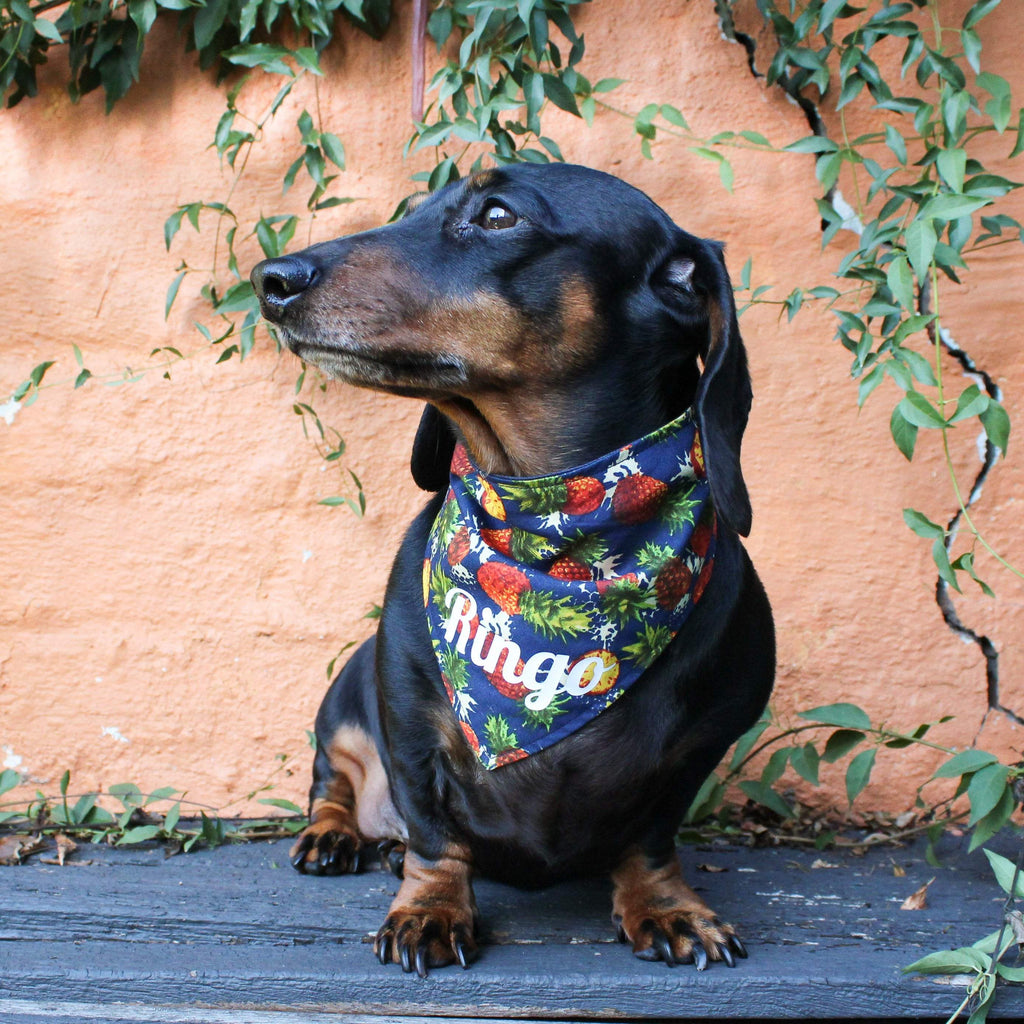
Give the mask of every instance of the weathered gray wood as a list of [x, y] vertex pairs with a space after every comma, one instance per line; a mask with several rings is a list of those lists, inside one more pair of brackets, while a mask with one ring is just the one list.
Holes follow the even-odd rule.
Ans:
[[[473, 968], [434, 970], [425, 981], [376, 964], [369, 945], [398, 883], [383, 871], [326, 880], [299, 876], [286, 864], [286, 842], [235, 847], [165, 859], [162, 849], [128, 850], [82, 847], [65, 868], [39, 862], [0, 870], [0, 1020], [7, 1024], [40, 1021], [91, 1021], [316, 1023], [338, 1013], [356, 1024], [441, 1017], [546, 1020], [569, 1016], [580, 1018], [945, 1018], [957, 1006], [962, 988], [900, 975], [899, 967], [932, 950], [969, 943], [998, 927], [1002, 901], [983, 856], [950, 851], [950, 866], [936, 869], [923, 862], [923, 850], [877, 850], [865, 857], [784, 849], [752, 850], [729, 846], [684, 849], [687, 876], [724, 918], [737, 924], [752, 954], [733, 971], [715, 964], [706, 972], [641, 963], [615, 941], [609, 923], [609, 888], [600, 880], [526, 894], [484, 881], [476, 884], [485, 946]], [[1024, 1016], [1024, 989], [1006, 989], [992, 1017]], [[928, 910], [901, 911], [900, 902], [932, 876]], [[701, 864], [726, 869], [715, 874], [695, 869]]]

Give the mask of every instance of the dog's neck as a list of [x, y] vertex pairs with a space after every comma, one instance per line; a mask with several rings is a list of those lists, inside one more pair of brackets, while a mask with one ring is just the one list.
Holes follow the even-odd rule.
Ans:
[[[629, 399], [607, 400], [604, 396], [592, 397], [578, 387], [567, 393], [556, 388], [526, 393], [475, 395], [473, 401], [455, 398], [437, 403], [438, 408], [454, 423], [476, 464], [487, 474], [521, 477], [552, 475], [586, 462], [649, 433], [680, 415], [692, 403], [691, 389], [671, 387], [652, 394], [634, 391]], [[627, 389], [618, 389], [620, 394], [630, 394]]]

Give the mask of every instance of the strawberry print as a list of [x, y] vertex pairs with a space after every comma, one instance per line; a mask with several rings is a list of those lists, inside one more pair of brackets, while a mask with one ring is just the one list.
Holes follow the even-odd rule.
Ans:
[[605, 498], [605, 490], [604, 485], [594, 477], [575, 477], [566, 481], [566, 499], [560, 510], [567, 515], [582, 515], [595, 511]]
[[554, 561], [549, 570], [549, 574], [555, 578], [565, 580], [590, 580], [594, 577], [587, 565], [567, 555], [563, 555]]
[[450, 491], [429, 534], [424, 571], [427, 622], [436, 652], [441, 685], [477, 758], [487, 770], [498, 770], [569, 736], [618, 699], [669, 646], [712, 577], [715, 547], [715, 521], [696, 424], [689, 411], [675, 421], [599, 459], [556, 476], [527, 479], [483, 475], [460, 444], [453, 455]]
[[511, 528], [495, 529], [482, 528], [480, 532], [481, 537], [486, 545], [491, 548], [507, 557], [511, 557], [511, 550], [512, 532]]
[[618, 483], [612, 498], [612, 512], [617, 521], [627, 525], [644, 523], [653, 518], [656, 514], [669, 489], [668, 485], [662, 481], [643, 474], [637, 474], [625, 478]]
[[473, 467], [466, 449], [462, 443], [458, 443], [455, 447], [452, 458], [451, 469], [452, 474], [458, 477], [463, 477], [468, 475], [473, 472]]
[[459, 565], [470, 551], [470, 536], [468, 528], [464, 525], [461, 525], [448, 545], [447, 553], [448, 561], [453, 565]]

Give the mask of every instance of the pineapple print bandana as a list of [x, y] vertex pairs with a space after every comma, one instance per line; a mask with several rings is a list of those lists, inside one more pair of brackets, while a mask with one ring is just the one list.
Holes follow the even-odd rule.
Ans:
[[602, 458], [559, 475], [536, 478], [484, 476], [459, 444], [453, 457], [450, 490], [430, 532], [424, 566], [424, 593], [428, 622], [444, 685], [461, 727], [483, 766], [491, 770], [536, 752], [577, 730], [620, 697], [669, 644], [699, 600], [712, 571], [716, 526], [696, 423], [689, 411], [675, 421]]

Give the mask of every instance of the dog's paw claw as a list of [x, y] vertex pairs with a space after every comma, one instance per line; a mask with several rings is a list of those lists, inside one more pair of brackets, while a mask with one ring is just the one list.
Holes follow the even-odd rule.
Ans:
[[410, 912], [388, 915], [375, 940], [374, 951], [381, 964], [398, 963], [405, 973], [415, 973], [422, 978], [428, 977], [429, 970], [455, 963], [466, 969], [476, 957], [477, 949], [472, 927], [464, 923], [430, 915], [428, 911]]
[[699, 971], [705, 971], [712, 961], [720, 961], [730, 968], [736, 966], [736, 957], [746, 957], [747, 952], [743, 944], [728, 925], [693, 917], [683, 912], [646, 916], [631, 923], [622, 919], [617, 913], [613, 919], [619, 941], [632, 941], [634, 956], [647, 962], [661, 962], [671, 967], [681, 964], [691, 964]]
[[354, 832], [332, 828], [319, 828], [315, 825], [310, 825], [302, 832], [289, 852], [289, 859], [292, 866], [301, 873], [319, 876], [360, 872], [363, 866], [362, 841]]
[[406, 848], [405, 844], [397, 840], [390, 839], [381, 841], [377, 848], [382, 866], [386, 866], [396, 878], [400, 880], [404, 878], [404, 863]]

